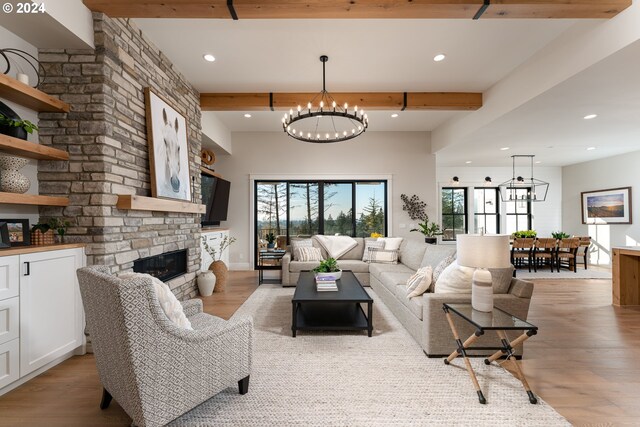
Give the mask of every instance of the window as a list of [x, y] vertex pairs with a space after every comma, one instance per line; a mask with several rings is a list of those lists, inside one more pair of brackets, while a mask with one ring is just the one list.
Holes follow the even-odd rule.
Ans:
[[456, 234], [463, 234], [467, 232], [466, 209], [467, 202], [466, 197], [467, 188], [449, 187], [444, 187], [441, 192], [442, 200], [442, 219], [443, 241], [456, 241]]
[[254, 215], [256, 238], [255, 246], [257, 250], [266, 245], [268, 233], [274, 233], [276, 246], [283, 249], [290, 241], [291, 237], [319, 234], [331, 235], [335, 234], [366, 237], [375, 232], [386, 235], [387, 213], [387, 181], [255, 181], [255, 210]]
[[[532, 228], [531, 202], [523, 200], [505, 201], [506, 209], [506, 233], [511, 234], [516, 231], [533, 229]], [[532, 190], [529, 188], [519, 188], [515, 190], [515, 198], [527, 197], [527, 194]]]
[[498, 188], [474, 188], [474, 228], [476, 233], [498, 234], [500, 230], [499, 205], [500, 201]]

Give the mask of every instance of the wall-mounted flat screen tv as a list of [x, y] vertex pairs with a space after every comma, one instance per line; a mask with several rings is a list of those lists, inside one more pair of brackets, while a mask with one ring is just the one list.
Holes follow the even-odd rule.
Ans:
[[202, 203], [206, 205], [206, 213], [202, 215], [202, 225], [219, 225], [221, 221], [225, 221], [227, 217], [230, 189], [230, 182], [223, 179], [203, 173], [201, 175], [201, 185]]

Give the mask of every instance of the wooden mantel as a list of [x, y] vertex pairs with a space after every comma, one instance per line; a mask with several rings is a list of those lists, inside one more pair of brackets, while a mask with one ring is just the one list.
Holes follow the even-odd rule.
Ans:
[[495, 0], [487, 2], [483, 0], [331, 0], [284, 0], [278, 1], [246, 0], [84, 0], [84, 4], [93, 11], [105, 13], [114, 18], [200, 18], [227, 19], [471, 19], [475, 18], [486, 19], [500, 18], [505, 19], [523, 18], [528, 19], [578, 19], [611, 18], [631, 5], [631, 0]]
[[202, 204], [191, 203], [186, 201], [164, 199], [134, 195], [118, 195], [117, 208], [124, 210], [140, 210], [147, 211], [170, 212], [177, 212], [198, 214], [202, 214], [206, 212], [206, 206]]

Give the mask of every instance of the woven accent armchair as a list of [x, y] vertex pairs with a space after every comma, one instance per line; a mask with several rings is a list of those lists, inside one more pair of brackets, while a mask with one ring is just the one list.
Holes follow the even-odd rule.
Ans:
[[94, 266], [79, 269], [77, 273], [88, 327], [91, 337], [100, 379], [104, 389], [100, 407], [105, 410], [113, 397], [132, 419], [135, 425], [151, 427], [164, 425], [225, 389], [238, 384], [240, 394], [245, 394], [248, 390], [252, 356], [252, 321], [248, 318], [225, 320], [203, 313], [201, 300], [192, 300], [181, 303], [194, 329], [189, 331], [178, 327], [166, 317], [159, 304], [152, 282], [145, 278], [120, 279], [110, 273], [107, 267]]

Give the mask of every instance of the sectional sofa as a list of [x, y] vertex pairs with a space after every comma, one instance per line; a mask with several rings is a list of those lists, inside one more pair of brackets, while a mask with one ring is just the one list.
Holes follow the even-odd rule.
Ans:
[[[434, 268], [446, 257], [455, 253], [455, 245], [431, 245], [405, 238], [399, 248], [399, 264], [366, 263], [362, 261], [365, 243], [364, 238], [355, 238], [358, 245], [337, 260], [341, 270], [352, 270], [363, 286], [370, 286], [383, 303], [387, 306], [413, 337], [418, 342], [429, 357], [437, 357], [449, 355], [455, 348], [450, 328], [442, 310], [442, 303], [470, 303], [471, 294], [437, 293], [425, 293], [420, 297], [406, 298], [406, 281], [419, 268], [429, 265]], [[494, 305], [523, 319], [527, 318], [531, 298], [533, 291], [533, 283], [517, 279], [512, 277], [513, 268], [507, 269], [491, 269], [494, 289]], [[293, 261], [290, 249], [282, 259], [283, 286], [295, 286], [301, 271], [311, 270], [318, 265], [317, 261], [307, 262]], [[470, 325], [453, 316], [461, 338], [465, 339], [475, 331]], [[500, 343], [495, 335], [487, 334], [478, 339], [477, 346], [496, 346]], [[313, 246], [320, 248], [325, 259], [328, 255], [316, 239], [312, 238]], [[516, 354], [522, 354], [522, 348], [516, 348]], [[519, 334], [514, 333], [509, 334], [512, 339]], [[485, 350], [477, 354], [488, 354]]]

